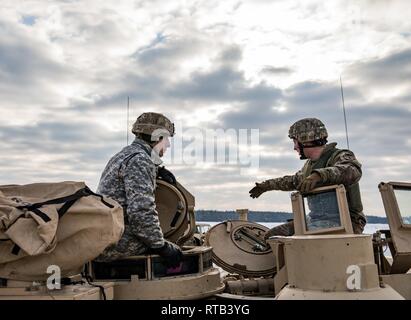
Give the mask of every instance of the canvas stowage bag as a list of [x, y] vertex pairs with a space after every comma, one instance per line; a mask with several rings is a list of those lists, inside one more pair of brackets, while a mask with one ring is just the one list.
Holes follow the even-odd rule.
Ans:
[[55, 183], [39, 183], [24, 185], [12, 185], [0, 186], [0, 278], [23, 280], [45, 280], [51, 275], [47, 273], [47, 268], [52, 265], [60, 266], [61, 276], [68, 276], [78, 273], [84, 263], [95, 258], [108, 246], [115, 243], [120, 239], [124, 229], [123, 208], [115, 201], [94, 193], [82, 182], [69, 182]]

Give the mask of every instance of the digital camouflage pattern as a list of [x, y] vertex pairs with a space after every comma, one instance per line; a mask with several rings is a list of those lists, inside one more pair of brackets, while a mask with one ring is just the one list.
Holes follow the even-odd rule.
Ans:
[[134, 124], [133, 123], [132, 133], [136, 134], [141, 133], [151, 135], [157, 130], [166, 130], [171, 137], [174, 136], [174, 124], [168, 118], [163, 115], [158, 113], [148, 112], [149, 113], [144, 113], [139, 116]]
[[303, 144], [308, 142], [312, 142], [316, 140], [325, 139], [328, 137], [328, 133], [324, 125], [321, 120], [314, 118], [305, 118], [296, 122], [290, 127], [289, 132], [289, 138], [294, 139], [298, 141]]
[[150, 248], [154, 249], [162, 247], [164, 243], [163, 233], [160, 226], [158, 214], [156, 210], [155, 199], [156, 178], [158, 168], [154, 163], [151, 157], [151, 148], [148, 143], [138, 138], [136, 138], [131, 145], [127, 146], [111, 158], [103, 172], [100, 181], [97, 192], [113, 199], [123, 206], [124, 212], [124, 220], [125, 228], [123, 236], [118, 243], [107, 248], [96, 260], [99, 261], [109, 261], [119, 259], [144, 253]]
[[338, 184], [343, 184], [347, 192], [347, 199], [354, 231], [356, 233], [362, 233], [366, 222], [366, 218], [362, 211], [363, 210], [358, 183], [362, 175], [361, 165], [352, 151], [336, 148], [337, 143], [331, 143], [326, 145], [320, 158], [316, 161], [310, 160], [306, 161], [302, 169], [293, 175], [288, 175], [278, 178], [266, 180], [261, 184], [265, 187], [265, 191], [274, 190], [290, 191], [299, 190], [303, 180], [316, 171], [322, 178], [316, 187]]

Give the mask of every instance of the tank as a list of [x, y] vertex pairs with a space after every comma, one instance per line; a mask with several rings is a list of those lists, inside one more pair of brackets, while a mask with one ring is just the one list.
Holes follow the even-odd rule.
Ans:
[[[411, 197], [411, 184], [396, 182], [381, 183], [379, 186], [390, 230], [381, 230], [372, 235], [358, 235], [353, 233], [344, 186], [338, 185], [318, 188], [307, 194], [297, 192], [291, 193], [291, 204], [294, 217], [295, 235], [287, 237], [271, 237], [266, 242], [271, 248], [270, 252], [274, 266], [271, 274], [262, 274], [258, 277], [250, 272], [253, 264], [258, 261], [258, 250], [261, 240], [257, 235], [240, 238], [232, 235], [232, 229], [245, 221], [225, 221], [213, 227], [206, 236], [206, 243], [212, 245], [214, 262], [223, 268], [226, 272], [224, 281], [226, 285], [225, 292], [216, 296], [223, 299], [263, 299], [270, 298], [278, 300], [339, 300], [343, 299], [356, 300], [396, 300], [411, 299]], [[245, 256], [243, 251], [248, 246], [249, 256]], [[385, 256], [388, 248], [392, 258]], [[264, 226], [252, 225], [263, 230]], [[235, 251], [236, 244], [241, 250]], [[224, 245], [219, 245], [225, 237]], [[243, 242], [243, 248], [238, 244]], [[260, 260], [258, 265], [264, 265]]]
[[91, 261], [85, 265], [81, 274], [61, 279], [58, 288], [54, 287], [50, 289], [46, 281], [13, 281], [6, 279], [0, 279], [0, 300], [16, 299], [21, 300], [41, 300], [45, 299], [62, 300], [82, 300], [86, 299], [103, 300], [117, 299], [122, 300], [205, 299], [223, 291], [225, 286], [221, 278], [220, 270], [215, 267], [212, 262], [212, 248], [204, 245], [184, 245], [193, 243], [196, 225], [194, 215], [195, 198], [182, 185], [177, 182], [173, 184], [162, 180], [157, 180], [156, 203], [160, 222], [165, 238], [181, 246], [183, 251], [183, 262], [178, 268], [167, 268], [162, 257], [155, 255], [141, 255], [106, 263]]
[[166, 239], [181, 246], [184, 256], [182, 264], [177, 268], [167, 268], [162, 258], [157, 255], [144, 255], [132, 257], [123, 260], [106, 263], [90, 262], [89, 267], [89, 272], [95, 283], [114, 282], [113, 298], [117, 300], [181, 300], [204, 299], [209, 298], [223, 291], [225, 286], [221, 279], [220, 270], [213, 266], [212, 257], [212, 250], [211, 246], [196, 245], [195, 239], [196, 225], [194, 213], [195, 199], [179, 182], [172, 184], [162, 180], [157, 180], [156, 199], [156, 204], [159, 216], [160, 224]]
[[223, 299], [318, 300], [341, 299], [360, 300], [371, 299], [396, 300], [411, 299], [411, 183], [395, 182], [381, 182], [378, 187], [382, 198], [390, 230], [380, 230], [372, 235], [358, 235], [353, 233], [344, 186], [340, 185], [318, 188], [307, 194], [291, 193], [291, 205], [294, 217], [295, 232], [294, 236], [264, 238], [267, 227], [247, 220], [248, 209], [238, 209], [239, 219], [224, 221], [203, 232], [196, 223], [194, 213], [195, 199], [181, 184], [158, 181], [156, 200], [161, 225], [167, 239], [182, 246], [184, 255], [183, 264], [178, 268], [172, 269], [166, 268], [161, 257], [156, 255], [141, 255], [110, 263], [91, 262], [84, 266], [83, 274], [63, 279], [60, 290], [48, 290], [45, 282], [28, 282], [0, 279], [0, 299], [159, 299]]
[[97, 285], [92, 283], [88, 283], [86, 279], [79, 275], [61, 279], [60, 288], [58, 289], [49, 289], [46, 283], [33, 281], [34, 282], [1, 279], [0, 283], [0, 300], [112, 300], [114, 296], [114, 282], [102, 282]]
[[[379, 185], [390, 230], [382, 230], [373, 235], [353, 235], [352, 228], [344, 189], [343, 185], [320, 188], [305, 196], [297, 192], [292, 194], [292, 204], [295, 221], [295, 237], [272, 237], [268, 241], [278, 256], [284, 257], [277, 260], [278, 273], [275, 278], [276, 299], [410, 299], [411, 287], [411, 273], [407, 273], [411, 267], [411, 235], [410, 206], [411, 184], [390, 182]], [[332, 221], [315, 221], [315, 209], [328, 213], [338, 213]], [[387, 247], [391, 250], [392, 261], [385, 257], [384, 252]]]

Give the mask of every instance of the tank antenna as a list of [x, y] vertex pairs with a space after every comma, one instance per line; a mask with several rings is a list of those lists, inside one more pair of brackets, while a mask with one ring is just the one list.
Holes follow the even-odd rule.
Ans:
[[345, 108], [344, 97], [342, 81], [341, 74], [340, 76], [340, 80], [341, 92], [342, 102], [344, 118], [345, 126], [346, 138], [347, 146], [348, 150], [350, 148], [349, 146], [348, 131], [347, 126], [346, 113]]
[[127, 146], [129, 143], [129, 117], [129, 96], [127, 96], [127, 124], [126, 128], [127, 134]]

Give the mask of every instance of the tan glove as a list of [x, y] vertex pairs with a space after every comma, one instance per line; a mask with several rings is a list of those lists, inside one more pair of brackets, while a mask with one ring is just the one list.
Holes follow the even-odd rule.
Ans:
[[257, 198], [263, 193], [267, 191], [269, 191], [269, 183], [266, 181], [261, 182], [263, 183], [256, 183], [256, 186], [249, 191], [251, 199], [252, 198]]
[[307, 193], [315, 188], [317, 184], [321, 181], [321, 177], [316, 171], [309, 176], [303, 180], [298, 188], [299, 191], [303, 193]]

